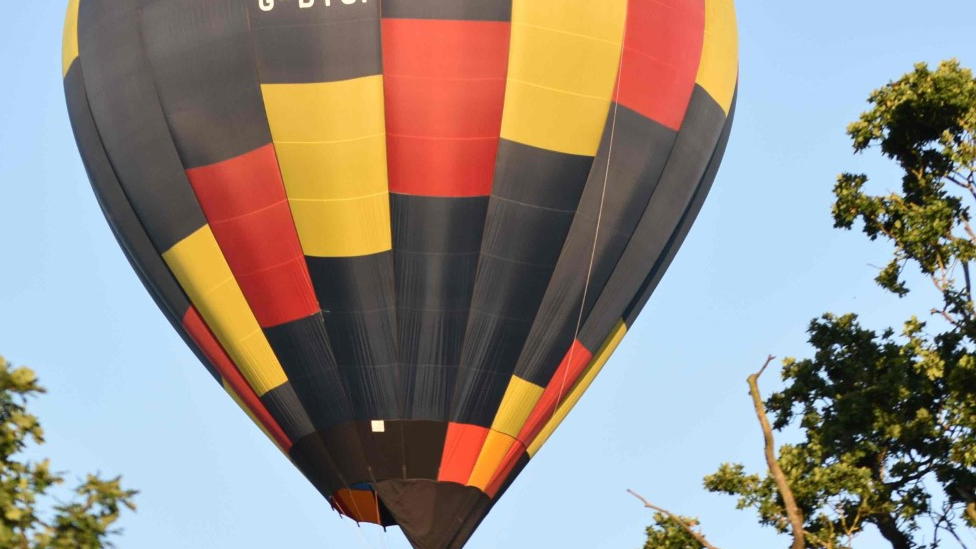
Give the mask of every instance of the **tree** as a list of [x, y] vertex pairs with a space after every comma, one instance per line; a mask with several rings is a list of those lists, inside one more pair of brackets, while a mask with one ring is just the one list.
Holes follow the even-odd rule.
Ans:
[[[848, 549], [867, 525], [874, 525], [893, 549], [936, 547], [953, 538], [963, 548], [960, 531], [976, 527], [976, 319], [969, 265], [976, 255], [976, 232], [972, 229], [970, 207], [976, 203], [976, 78], [956, 61], [945, 61], [934, 71], [924, 64], [871, 94], [868, 111], [847, 128], [856, 154], [876, 149], [903, 170], [899, 193], [871, 195], [868, 175], [844, 173], [837, 180], [832, 212], [836, 227], [849, 230], [858, 225], [871, 240], [883, 240], [892, 246], [891, 260], [875, 279], [881, 287], [900, 297], [912, 291], [908, 275], [917, 270], [938, 291], [939, 301], [928, 322], [912, 317], [899, 329], [871, 330], [862, 326], [855, 314], [827, 314], [811, 323], [808, 336], [815, 352], [811, 358], [784, 360], [782, 375], [786, 387], [758, 404], [772, 413], [774, 429], [799, 428], [805, 439], [800, 443], [780, 447], [776, 459], [801, 512], [806, 547]], [[738, 508], [756, 510], [761, 524], [797, 535], [788, 519], [782, 491], [771, 474], [749, 474], [741, 464], [724, 464], [704, 481], [708, 490], [738, 497]], [[668, 537], [675, 524], [657, 520], [650, 535]]]
[[25, 367], [14, 368], [0, 356], [0, 549], [100, 549], [112, 546], [110, 539], [120, 531], [113, 527], [124, 507], [135, 511], [133, 501], [136, 491], [123, 489], [119, 478], [106, 480], [91, 474], [75, 488], [73, 500], [68, 502], [55, 501], [50, 492], [65, 482], [64, 475], [52, 471], [50, 461], [31, 462], [17, 457], [31, 444], [44, 444], [44, 434], [37, 417], [28, 412], [28, 400], [46, 391], [38, 383], [35, 373]]
[[[647, 529], [648, 538], [643, 549], [699, 549], [703, 547], [701, 541], [679, 524], [676, 519], [664, 513], [656, 512], [653, 517], [655, 525]], [[687, 524], [696, 525], [697, 521], [688, 517], [681, 517]]]

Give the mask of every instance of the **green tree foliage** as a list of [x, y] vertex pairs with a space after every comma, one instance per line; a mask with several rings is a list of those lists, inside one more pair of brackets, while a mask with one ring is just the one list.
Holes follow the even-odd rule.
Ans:
[[[674, 519], [662, 513], [655, 513], [653, 517], [654, 525], [646, 529], [648, 538], [643, 549], [700, 549], [704, 546], [684, 527]], [[698, 523], [697, 519], [686, 517], [680, 517], [688, 526], [694, 528]]]
[[[940, 298], [929, 323], [913, 317], [898, 330], [873, 331], [862, 326], [855, 315], [825, 315], [811, 323], [809, 333], [814, 352], [810, 359], [785, 359], [782, 375], [786, 387], [764, 401], [776, 429], [799, 428], [804, 441], [780, 447], [777, 459], [802, 512], [807, 547], [834, 549], [853, 548], [856, 536], [868, 525], [874, 526], [894, 549], [963, 545], [963, 529], [976, 528], [976, 309], [973, 301], [969, 265], [976, 255], [976, 234], [971, 226], [971, 206], [976, 203], [976, 78], [954, 61], [946, 61], [934, 70], [921, 63], [910, 73], [870, 94], [870, 109], [847, 129], [856, 153], [875, 150], [898, 164], [903, 173], [900, 184], [884, 182], [885, 187], [901, 190], [877, 196], [868, 192], [869, 178], [864, 174], [843, 173], [836, 182], [833, 215], [837, 228], [861, 228], [870, 239], [887, 241], [892, 247], [892, 259], [875, 280], [885, 289], [900, 297], [912, 290], [905, 274], [917, 269], [936, 289]], [[726, 464], [704, 480], [708, 490], [738, 497], [738, 508], [757, 511], [761, 523], [785, 533], [791, 532], [781, 494], [769, 473], [750, 474], [739, 464]], [[658, 547], [680, 547], [680, 533], [659, 520], [649, 530]]]
[[51, 492], [64, 483], [64, 476], [52, 471], [49, 461], [32, 462], [18, 457], [31, 444], [44, 444], [44, 434], [37, 418], [27, 410], [28, 400], [44, 392], [33, 371], [23, 367], [14, 368], [0, 356], [0, 549], [100, 549], [113, 546], [109, 540], [119, 532], [114, 526], [123, 508], [134, 510], [133, 498], [137, 492], [123, 489], [118, 478], [105, 480], [91, 474], [74, 490], [73, 501], [61, 502], [51, 496]]

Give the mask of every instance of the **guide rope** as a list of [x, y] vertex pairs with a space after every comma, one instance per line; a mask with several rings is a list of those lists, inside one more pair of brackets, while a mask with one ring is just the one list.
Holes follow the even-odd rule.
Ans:
[[614, 92], [613, 111], [607, 153], [606, 167], [602, 187], [600, 202], [587, 273], [573, 340], [568, 355], [555, 405], [550, 415], [548, 423], [554, 418], [561, 404], [566, 388], [569, 370], [572, 364], [578, 336], [581, 329], [589, 290], [601, 226], [611, 163], [619, 104], [620, 85], [623, 69], [624, 50], [626, 42], [626, 22], [629, 9], [628, 5], [628, 13], [625, 13], [625, 24], [621, 44], [621, 50]]

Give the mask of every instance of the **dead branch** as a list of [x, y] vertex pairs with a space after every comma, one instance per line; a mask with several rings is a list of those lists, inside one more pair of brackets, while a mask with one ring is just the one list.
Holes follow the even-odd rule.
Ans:
[[650, 503], [650, 502], [630, 488], [626, 491], [641, 501], [645, 507], [663, 514], [676, 523], [690, 535], [700, 544], [707, 549], [720, 549], [707, 541], [703, 535], [696, 531], [688, 524], [678, 516], [665, 509]]
[[935, 308], [930, 310], [930, 313], [942, 316], [944, 319], [952, 325], [958, 328], [962, 328], [960, 322], [955, 318], [945, 309], [940, 310]]
[[749, 376], [747, 380], [753, 400], [757, 417], [759, 421], [763, 432], [765, 443], [765, 455], [769, 470], [775, 481], [779, 492], [783, 499], [786, 512], [793, 531], [793, 549], [805, 549], [804, 524], [803, 517], [781, 467], [776, 457], [776, 450], [772, 430], [758, 385], [758, 380], [775, 357], [770, 355], [761, 369], [756, 373]]

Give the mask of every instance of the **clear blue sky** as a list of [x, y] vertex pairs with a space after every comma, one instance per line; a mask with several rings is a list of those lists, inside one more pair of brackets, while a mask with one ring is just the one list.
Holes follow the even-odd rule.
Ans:
[[[722, 461], [741, 461], [756, 469], [762, 466], [761, 441], [743, 381], [767, 355], [804, 355], [808, 320], [825, 311], [860, 311], [870, 326], [881, 327], [927, 309], [925, 295], [894, 302], [871, 282], [887, 251], [857, 234], [832, 230], [829, 214], [832, 182], [840, 170], [869, 170], [886, 189], [896, 187], [895, 170], [873, 156], [852, 157], [843, 128], [862, 111], [869, 91], [909, 70], [914, 62], [954, 57], [976, 67], [976, 2], [969, 0], [822, 0], [818, 2], [740, 0], [741, 86], [737, 118], [723, 170], [695, 228], [655, 296], [601, 378], [472, 539], [470, 549], [512, 548], [629, 549], [640, 547], [649, 515], [624, 490], [631, 487], [677, 512], [700, 515], [712, 540], [727, 549], [787, 546], [787, 541], [757, 527], [751, 513], [735, 511], [733, 499], [702, 492], [699, 481]], [[408, 547], [398, 532], [345, 524], [222, 392], [169, 327], [128, 266], [99, 211], [76, 152], [62, 97], [60, 47], [64, 0], [39, 0], [6, 5], [0, 43], [0, 253], [0, 350], [8, 359], [34, 367], [51, 393], [35, 404], [51, 440], [44, 450], [58, 469], [124, 474], [127, 485], [141, 489], [139, 514], [126, 516], [120, 548], [196, 549]], [[859, 549], [882, 547], [866, 538]], [[764, 387], [773, 389], [778, 378], [769, 375]]]

